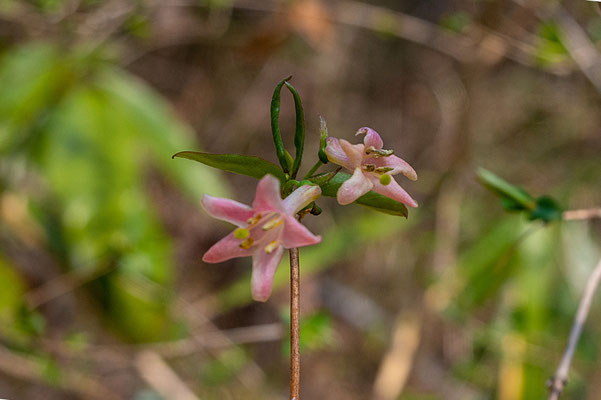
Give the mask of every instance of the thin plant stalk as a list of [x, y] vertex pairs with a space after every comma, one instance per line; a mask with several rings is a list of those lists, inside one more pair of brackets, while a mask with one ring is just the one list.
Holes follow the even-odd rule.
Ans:
[[313, 176], [318, 169], [323, 165], [323, 162], [319, 160], [318, 160], [304, 177], [303, 179], [307, 179]]
[[289, 252], [290, 254], [290, 400], [299, 400], [300, 386], [300, 296], [300, 279], [299, 256], [299, 252], [298, 248], [291, 248]]
[[558, 400], [567, 382], [568, 373], [573, 356], [583, 328], [587, 318], [592, 302], [595, 293], [601, 281], [601, 259], [591, 274], [580, 302], [574, 322], [571, 331], [567, 347], [555, 374], [548, 384], [550, 392], [548, 400]]

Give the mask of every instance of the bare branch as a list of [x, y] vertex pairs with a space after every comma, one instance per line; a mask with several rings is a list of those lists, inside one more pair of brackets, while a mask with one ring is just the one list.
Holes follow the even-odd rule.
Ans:
[[591, 209], [587, 209], [569, 210], [563, 213], [563, 220], [584, 220], [597, 218], [601, 218], [601, 208], [595, 208]]
[[548, 383], [550, 392], [548, 400], [558, 400], [567, 382], [567, 378], [571, 362], [585, 322], [587, 318], [592, 302], [595, 293], [601, 280], [601, 259], [591, 274], [580, 302], [578, 309], [571, 331], [567, 347], [555, 374]]

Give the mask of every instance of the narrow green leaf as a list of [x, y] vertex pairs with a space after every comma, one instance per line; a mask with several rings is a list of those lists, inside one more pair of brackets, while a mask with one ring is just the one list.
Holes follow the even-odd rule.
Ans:
[[294, 180], [301, 164], [304, 147], [305, 130], [304, 113], [300, 96], [294, 87], [286, 81], [285, 84], [293, 96], [295, 105], [295, 116], [296, 114], [294, 143], [296, 150], [295, 157], [291, 172], [291, 178]]
[[499, 177], [490, 171], [482, 168], [479, 168], [477, 173], [480, 183], [501, 197], [504, 207], [509, 210], [530, 210], [532, 211], [537, 207], [535, 198], [523, 189], [508, 182]]
[[265, 175], [270, 174], [278, 178], [281, 182], [285, 182], [286, 179], [281, 169], [276, 165], [258, 157], [252, 156], [246, 156], [234, 154], [216, 154], [188, 151], [185, 151], [174, 154], [172, 158], [178, 157], [193, 160], [215, 168], [259, 179]]
[[278, 83], [274, 91], [271, 104], [271, 124], [273, 139], [276, 150], [276, 154], [281, 166], [285, 173], [290, 172], [287, 161], [284, 147], [280, 131], [279, 125], [280, 103], [281, 90], [283, 85], [291, 78], [291, 75]]
[[[372, 191], [371, 191], [355, 201], [358, 204], [369, 207], [377, 211], [392, 215], [408, 217], [408, 211], [405, 205], [401, 203]], [[349, 179], [352, 176], [346, 173], [339, 172], [331, 179], [327, 183], [320, 185], [322, 191], [322, 195], [330, 197], [336, 197], [337, 192], [343, 182]]]
[[320, 147], [318, 152], [318, 156], [321, 162], [327, 165], [328, 161], [328, 160], [327, 156], [325, 152], [325, 148], [327, 144], [328, 132], [327, 125], [325, 120], [321, 115], [320, 117]]

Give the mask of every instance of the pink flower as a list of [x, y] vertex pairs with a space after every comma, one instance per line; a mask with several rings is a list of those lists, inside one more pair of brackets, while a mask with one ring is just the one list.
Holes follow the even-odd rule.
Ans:
[[343, 139], [328, 137], [325, 152], [329, 160], [334, 163], [340, 165], [353, 172], [353, 176], [343, 183], [337, 193], [337, 200], [342, 205], [350, 204], [358, 198], [372, 190], [380, 194], [412, 207], [418, 207], [417, 202], [390, 176], [401, 173], [412, 180], [417, 180], [417, 175], [414, 169], [406, 162], [393, 154], [393, 150], [384, 150], [382, 140], [378, 133], [371, 128], [363, 127], [357, 131], [356, 135], [365, 134], [364, 144], [352, 144]]
[[313, 235], [309, 230], [296, 220], [295, 215], [303, 208], [320, 196], [322, 190], [317, 186], [305, 185], [298, 188], [282, 201], [280, 194], [280, 183], [274, 176], [266, 175], [259, 181], [254, 201], [251, 207], [232, 200], [205, 195], [202, 200], [203, 207], [212, 217], [226, 221], [238, 226], [238, 228], [212, 246], [203, 256], [203, 261], [210, 263], [217, 263], [238, 257], [252, 256], [253, 260], [251, 290], [253, 298], [258, 301], [266, 301], [271, 294], [274, 275], [277, 267], [282, 257], [284, 248], [295, 248], [315, 244], [321, 242], [321, 237]]

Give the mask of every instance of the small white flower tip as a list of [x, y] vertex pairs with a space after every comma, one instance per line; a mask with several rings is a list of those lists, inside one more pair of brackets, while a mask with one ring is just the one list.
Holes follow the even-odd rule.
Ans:
[[412, 181], [416, 181], [418, 178], [416, 172], [413, 170], [409, 171], [406, 171], [408, 172], [404, 173], [405, 176]]
[[367, 127], [363, 127], [359, 129], [355, 134], [355, 136], [358, 136], [362, 134], [366, 134], [368, 133], [368, 129]]

